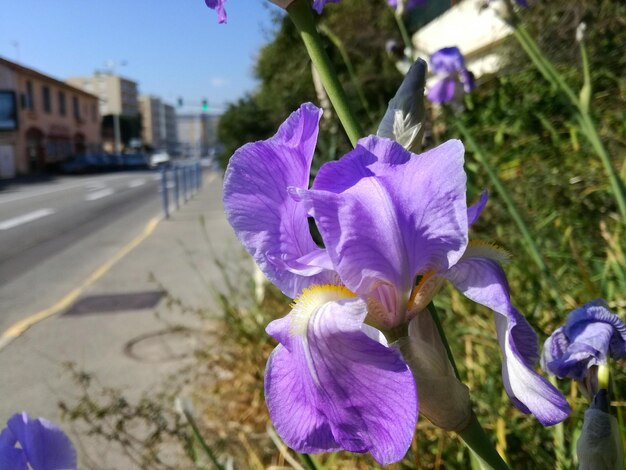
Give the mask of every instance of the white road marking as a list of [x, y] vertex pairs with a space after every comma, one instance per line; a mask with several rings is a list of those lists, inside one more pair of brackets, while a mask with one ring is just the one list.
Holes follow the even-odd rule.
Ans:
[[[0, 204], [23, 200], [69, 190], [84, 187], [87, 182], [87, 177], [81, 179], [82, 181], [75, 183], [66, 183], [66, 181], [61, 181], [61, 186], [39, 191], [30, 191], [25, 194], [4, 195], [0, 193]], [[112, 181], [124, 178], [128, 175], [122, 174], [117, 174], [108, 176], [100, 177], [97, 180], [104, 181]], [[157, 175], [156, 180], [160, 179], [159, 175]], [[17, 190], [22, 191], [22, 187]]]
[[31, 212], [0, 222], [0, 230], [7, 230], [15, 227], [35, 220], [52, 214], [55, 212], [53, 209], [45, 208], [47, 209], [41, 209]]
[[101, 181], [95, 181], [89, 183], [85, 186], [87, 190], [92, 191], [100, 190], [103, 189], [107, 187], [106, 183], [105, 183]]
[[136, 180], [132, 180], [128, 183], [128, 187], [130, 188], [134, 188], [139, 187], [145, 184], [145, 179], [134, 179]]
[[98, 191], [92, 192], [87, 194], [85, 198], [86, 201], [92, 201], [106, 197], [112, 195], [114, 192], [114, 190], [110, 188], [106, 188]]

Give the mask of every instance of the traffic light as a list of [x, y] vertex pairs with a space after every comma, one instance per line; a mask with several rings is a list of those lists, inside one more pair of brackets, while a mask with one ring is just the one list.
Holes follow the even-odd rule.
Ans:
[[209, 107], [208, 105], [208, 101], [207, 99], [203, 99], [202, 102], [202, 110], [203, 112], [207, 112]]

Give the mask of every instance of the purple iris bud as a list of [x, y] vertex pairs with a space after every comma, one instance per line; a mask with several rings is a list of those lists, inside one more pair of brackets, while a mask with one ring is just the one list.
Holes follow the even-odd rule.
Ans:
[[453, 101], [460, 92], [460, 86], [467, 93], [471, 92], [475, 87], [474, 75], [465, 67], [465, 61], [463, 56], [457, 47], [447, 47], [437, 51], [430, 57], [431, 68], [434, 73], [440, 76], [440, 80], [431, 87], [427, 94], [429, 101], [440, 104]]
[[76, 452], [69, 438], [54, 424], [42, 418], [32, 419], [25, 413], [19, 413], [12, 416], [7, 422], [7, 426], [0, 434], [0, 468], [4, 470], [26, 470], [30, 467], [34, 470], [72, 470], [77, 468]]
[[592, 368], [606, 364], [610, 356], [616, 359], [626, 357], [626, 324], [610, 311], [603, 300], [598, 299], [590, 302], [572, 311], [569, 315], [564, 326], [558, 328], [545, 342], [542, 357], [542, 368], [560, 378], [568, 377], [582, 382], [586, 380], [588, 374]]
[[223, 24], [227, 22], [227, 14], [224, 7], [226, 0], [205, 0], [206, 5], [210, 8], [216, 10], [218, 17], [218, 23]]

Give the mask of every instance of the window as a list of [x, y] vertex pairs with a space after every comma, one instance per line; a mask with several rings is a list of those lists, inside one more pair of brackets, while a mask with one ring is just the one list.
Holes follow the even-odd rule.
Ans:
[[66, 107], [65, 94], [63, 91], [59, 91], [58, 94], [58, 99], [59, 113], [62, 117], [66, 115]]
[[45, 86], [42, 87], [43, 107], [45, 112], [47, 113], [51, 113], [51, 100], [50, 91], [49, 87]]
[[29, 79], [26, 83], [26, 90], [25, 107], [31, 110], [34, 110], [34, 103], [33, 88], [32, 83]]
[[72, 98], [73, 108], [74, 117], [77, 119], [80, 119], [81, 117], [79, 103], [78, 97], [77, 96], [73, 96]]

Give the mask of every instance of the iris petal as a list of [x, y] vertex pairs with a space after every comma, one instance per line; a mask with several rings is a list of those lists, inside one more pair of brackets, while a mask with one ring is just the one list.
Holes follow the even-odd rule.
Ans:
[[448, 103], [454, 99], [457, 91], [457, 81], [452, 77], [448, 76], [443, 78], [433, 85], [427, 92], [427, 96], [430, 101], [434, 103]]
[[534, 370], [539, 354], [536, 334], [522, 315], [511, 305], [508, 285], [504, 272], [494, 260], [477, 257], [463, 259], [450, 270], [442, 275], [451, 281], [457, 289], [470, 299], [493, 310], [495, 314], [496, 329], [503, 357], [502, 373], [504, 385], [508, 395], [520, 410], [526, 413], [531, 413], [544, 425], [552, 425], [564, 420], [570, 412], [569, 405], [560, 392]]
[[285, 121], [275, 136], [267, 140], [248, 144], [237, 150], [230, 160], [225, 176], [224, 189], [224, 203], [227, 217], [240, 241], [255, 260], [264, 274], [288, 296], [293, 298], [305, 287], [314, 282], [325, 282], [323, 274], [318, 274], [321, 270], [308, 271], [298, 260], [305, 256], [319, 251], [310, 234], [305, 209], [289, 195], [288, 187], [307, 188], [311, 163], [316, 143], [321, 110], [309, 103], [303, 105]]
[[409, 295], [416, 275], [431, 270], [446, 270], [460, 258], [467, 244], [467, 209], [465, 199], [466, 176], [463, 169], [463, 145], [458, 141], [449, 141], [430, 151], [419, 155], [412, 154], [391, 140], [372, 136], [361, 140], [355, 149], [338, 161], [325, 164], [320, 170], [311, 191], [302, 191], [300, 195], [314, 217], [336, 271], [349, 289], [360, 294], [370, 294], [381, 286], [392, 286], [395, 292], [395, 299], [380, 299], [393, 315], [380, 326], [390, 327], [406, 320], [404, 316]]
[[34, 470], [70, 470], [76, 468], [76, 453], [70, 440], [60, 429], [50, 422], [42, 418], [33, 420], [25, 413], [13, 415], [7, 422], [7, 426], [20, 444], [28, 462]]
[[387, 347], [374, 339], [377, 335], [371, 329], [363, 330], [363, 321], [367, 312], [365, 301], [357, 297], [326, 303], [312, 311], [304, 334], [294, 334], [294, 313], [269, 325], [268, 332], [282, 343], [272, 354], [266, 370], [265, 393], [270, 415], [279, 434], [290, 447], [300, 452], [319, 452], [343, 449], [355, 452], [370, 452], [379, 463], [386, 464], [400, 460], [409, 448], [417, 418], [417, 398], [413, 377], [398, 351]]
[[28, 470], [26, 458], [22, 449], [15, 448], [15, 444], [17, 443], [17, 439], [9, 429], [5, 428], [0, 434], [0, 469], [7, 470]]

